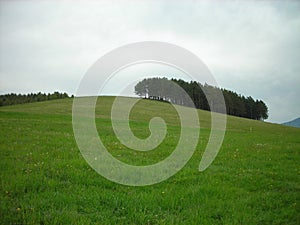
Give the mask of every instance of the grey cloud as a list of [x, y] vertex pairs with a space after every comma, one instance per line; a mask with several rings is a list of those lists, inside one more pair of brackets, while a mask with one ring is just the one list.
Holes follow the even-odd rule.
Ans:
[[270, 121], [283, 122], [300, 115], [299, 104], [295, 104], [298, 100], [299, 93], [300, 53], [300, 3], [293, 1], [188, 1], [184, 3], [175, 3], [168, 1], [138, 1], [113, 4], [108, 1], [95, 1], [87, 3], [79, 2], [41, 1], [0, 1], [0, 93], [12, 92], [53, 91], [59, 89], [73, 94], [76, 90], [77, 85], [87, 69], [95, 60], [110, 50], [131, 42], [150, 40], [167, 41], [187, 48], [199, 56], [208, 66], [214, 74], [220, 86], [233, 90], [245, 95], [250, 95], [265, 100], [270, 109]]

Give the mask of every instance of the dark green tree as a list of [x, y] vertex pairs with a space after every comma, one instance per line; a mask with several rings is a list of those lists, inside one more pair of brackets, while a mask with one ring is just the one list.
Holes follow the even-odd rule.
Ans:
[[[202, 85], [203, 84], [193, 81], [187, 82], [180, 79], [173, 79], [169, 80], [166, 78], [148, 78], [150, 79], [145, 79], [135, 85], [135, 93], [139, 96], [156, 100], [162, 100], [171, 102], [175, 104], [190, 106], [186, 98], [178, 88], [175, 88], [174, 84], [179, 86], [187, 93], [194, 103], [195, 107], [201, 109], [225, 113], [226, 112], [222, 112], [221, 101], [218, 97], [220, 92], [223, 94], [227, 110], [227, 114], [242, 117], [259, 120], [266, 119], [268, 118], [268, 109], [265, 103], [261, 100], [254, 100], [251, 96], [245, 97], [230, 90], [222, 89], [206, 84]], [[210, 110], [210, 105], [214, 107]]]

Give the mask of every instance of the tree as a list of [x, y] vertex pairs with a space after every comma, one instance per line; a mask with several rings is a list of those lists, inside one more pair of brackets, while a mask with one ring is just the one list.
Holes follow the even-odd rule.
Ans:
[[139, 95], [140, 97], [144, 96], [145, 98], [149, 97], [146, 95], [148, 94], [147, 91], [148, 88], [147, 81], [145, 78], [144, 80], [140, 82], [136, 85], [135, 86], [135, 94]]
[[[203, 85], [195, 81], [186, 82], [186, 81], [179, 79], [174, 79], [169, 80], [166, 78], [157, 78], [144, 79], [135, 86], [135, 93], [139, 96], [156, 100], [162, 100], [172, 102], [172, 103], [187, 106], [191, 106], [182, 91], [174, 86], [175, 84], [181, 87], [188, 95], [192, 100], [196, 108], [218, 112], [222, 112], [222, 102], [218, 97], [220, 92], [223, 94], [227, 110], [226, 114], [242, 117], [259, 120], [268, 118], [268, 109], [265, 103], [261, 100], [254, 100], [251, 96], [245, 97], [230, 90], [222, 89], [206, 84]], [[212, 110], [209, 106], [213, 106]]]
[[37, 93], [31, 93], [26, 95], [24, 94], [18, 94], [18, 95], [14, 93], [2, 95], [0, 95], [0, 106], [10, 105], [26, 103], [33, 102], [50, 100], [54, 99], [65, 98], [69, 98], [69, 97], [67, 93], [63, 93], [55, 92], [52, 94], [48, 93], [48, 95], [47, 95], [44, 93], [39, 92]]

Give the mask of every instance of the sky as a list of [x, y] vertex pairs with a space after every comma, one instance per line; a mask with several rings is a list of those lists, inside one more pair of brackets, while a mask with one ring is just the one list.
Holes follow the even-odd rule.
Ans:
[[[194, 53], [207, 65], [220, 87], [231, 90], [243, 95], [263, 100], [269, 108], [269, 122], [281, 123], [291, 120], [300, 116], [300, 106], [299, 102], [300, 90], [300, 2], [294, 1], [186, 1], [177, 4], [172, 1], [67, 1], [2, 1], [0, 3], [0, 94], [11, 93], [51, 92], [59, 91], [75, 94], [81, 79], [93, 63], [103, 55], [118, 47], [135, 42], [146, 41], [161, 41], [178, 45]], [[138, 73], [144, 76], [184, 76], [173, 69], [153, 64], [151, 65], [136, 65], [119, 73], [127, 73], [126, 80]], [[112, 94], [119, 89], [124, 81], [116, 78], [111, 80], [111, 85], [104, 90], [107, 94]]]

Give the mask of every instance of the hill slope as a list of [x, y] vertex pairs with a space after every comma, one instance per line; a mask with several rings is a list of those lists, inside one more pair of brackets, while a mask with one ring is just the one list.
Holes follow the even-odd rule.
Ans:
[[295, 127], [300, 128], [300, 117], [298, 118], [297, 118], [291, 121], [283, 123], [283, 125]]
[[[211, 166], [201, 174], [197, 169], [210, 133], [210, 114], [206, 111], [198, 111], [201, 125], [200, 140], [194, 155], [184, 168], [170, 179], [156, 185], [141, 187], [130, 187], [112, 183], [98, 174], [85, 162], [75, 142], [72, 127], [72, 99], [49, 101], [4, 107], [0, 107], [0, 149], [1, 153], [0, 172], [1, 185], [0, 224], [297, 224], [299, 220], [298, 206], [299, 198], [299, 171], [300, 129], [234, 117], [229, 117], [225, 139], [219, 154]], [[101, 139], [113, 156], [125, 162], [135, 165], [148, 165], [159, 161], [169, 155], [177, 144], [180, 133], [178, 117], [170, 104], [142, 99], [133, 109], [130, 124], [135, 135], [143, 139], [149, 135], [148, 122], [154, 112], [164, 118], [168, 126], [168, 134], [165, 141], [155, 150], [148, 152], [138, 152], [128, 149], [119, 142], [111, 128], [110, 109], [113, 97], [102, 97], [97, 104], [96, 113], [96, 124]]]

